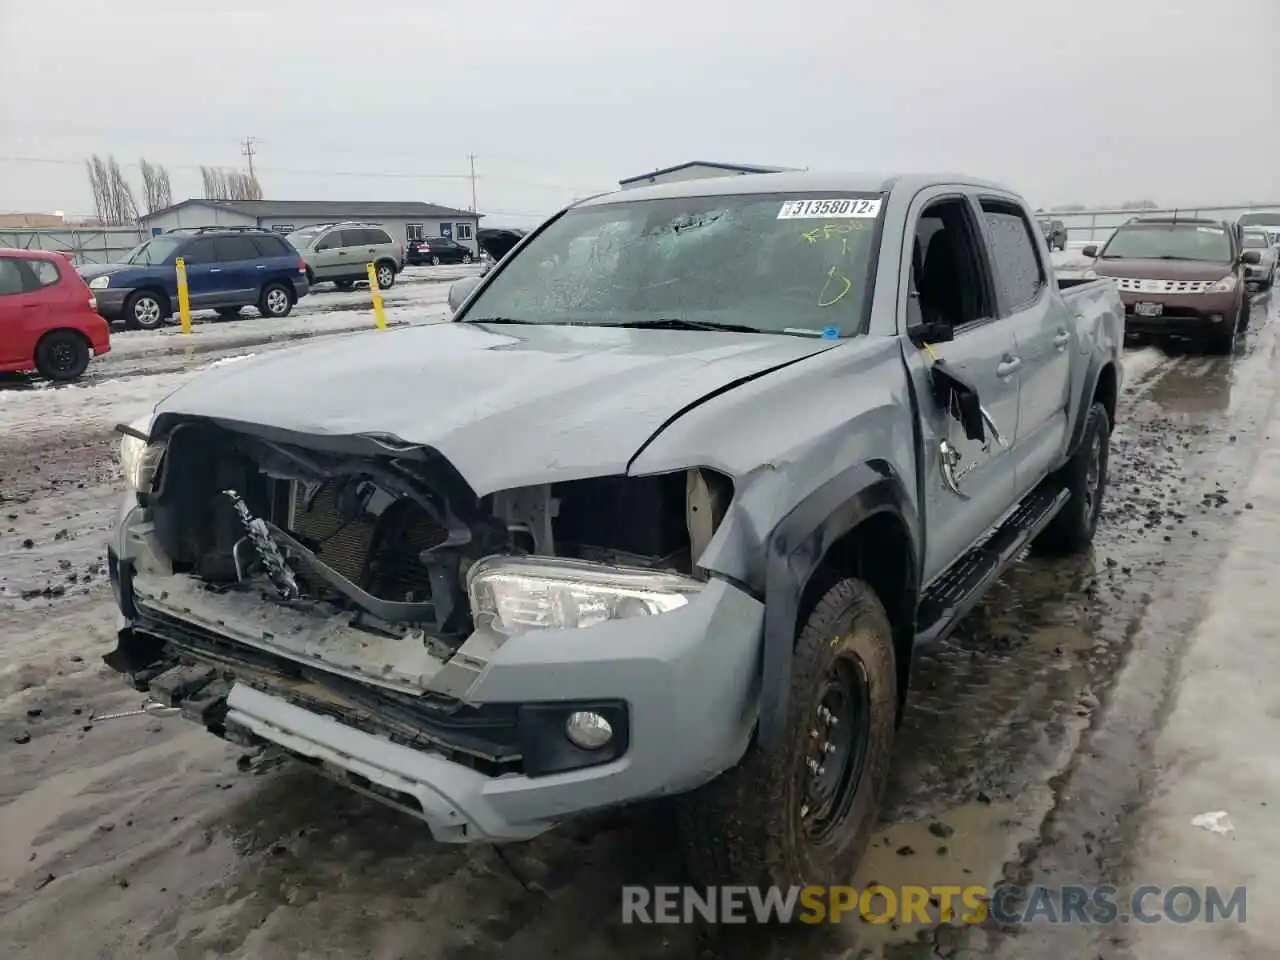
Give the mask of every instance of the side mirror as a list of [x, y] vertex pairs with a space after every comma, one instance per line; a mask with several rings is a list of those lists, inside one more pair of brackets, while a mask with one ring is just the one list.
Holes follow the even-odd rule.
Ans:
[[1087, 258], [1096, 258], [1098, 254], [1098, 246], [1091, 244], [1084, 247], [1082, 251], [1082, 255]]
[[906, 330], [908, 338], [917, 348], [922, 348], [926, 343], [933, 344], [949, 342], [954, 339], [954, 328], [948, 323], [940, 321], [924, 321], [919, 302], [919, 293], [913, 290], [908, 294], [907, 309], [907, 326]]
[[467, 277], [454, 282], [450, 287], [448, 295], [448, 305], [451, 313], [456, 313], [461, 304], [466, 300], [480, 283], [481, 277]]
[[1261, 263], [1261, 255], [1259, 251], [1251, 249], [1243, 252], [1241, 256], [1241, 263], [1249, 265], [1257, 265]]

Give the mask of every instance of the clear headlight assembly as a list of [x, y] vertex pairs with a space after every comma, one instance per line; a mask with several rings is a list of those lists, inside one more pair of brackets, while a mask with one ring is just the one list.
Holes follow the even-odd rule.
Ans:
[[617, 567], [577, 560], [537, 557], [490, 556], [475, 563], [467, 573], [468, 594], [476, 627], [510, 635], [541, 629], [587, 628], [607, 621], [663, 614], [682, 607], [704, 587], [702, 582], [683, 575], [637, 568]]
[[152, 442], [148, 439], [152, 423], [152, 416], [147, 416], [131, 422], [126, 428], [116, 427], [122, 436], [119, 454], [124, 481], [130, 490], [145, 492], [150, 490], [166, 446], [161, 442]]

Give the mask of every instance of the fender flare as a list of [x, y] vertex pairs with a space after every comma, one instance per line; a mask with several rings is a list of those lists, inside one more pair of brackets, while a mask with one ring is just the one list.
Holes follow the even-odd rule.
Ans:
[[1083, 440], [1089, 410], [1092, 405], [1102, 373], [1106, 368], [1113, 365], [1113, 361], [1109, 358], [1102, 362], [1094, 362], [1085, 377], [1085, 386], [1072, 428], [1064, 459], [1064, 462], [1074, 455]]
[[911, 569], [918, 572], [919, 532], [914, 512], [910, 508], [905, 485], [889, 463], [874, 459], [845, 470], [809, 494], [779, 521], [766, 542], [765, 607], [758, 735], [761, 743], [767, 747], [780, 743], [785, 731], [798, 610], [805, 587], [832, 545], [860, 523], [877, 514], [890, 512], [905, 525], [912, 545]]

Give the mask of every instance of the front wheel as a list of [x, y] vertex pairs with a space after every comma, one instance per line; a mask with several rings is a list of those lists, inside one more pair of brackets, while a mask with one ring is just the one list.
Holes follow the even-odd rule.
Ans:
[[284, 318], [290, 313], [293, 305], [293, 298], [289, 290], [282, 284], [277, 282], [266, 285], [262, 292], [258, 306], [259, 311], [264, 317], [279, 318]]
[[1079, 553], [1087, 549], [1094, 537], [1106, 488], [1111, 427], [1109, 415], [1103, 402], [1094, 401], [1088, 410], [1084, 433], [1079, 448], [1057, 474], [1069, 491], [1068, 502], [1032, 543], [1033, 551], [1041, 555], [1063, 555]]
[[77, 379], [83, 374], [89, 362], [90, 354], [89, 346], [84, 337], [75, 331], [61, 330], [49, 333], [41, 339], [36, 351], [35, 362], [38, 372], [49, 380], [60, 382], [65, 382]]
[[470, 253], [465, 253], [462, 258], [462, 263], [465, 265], [472, 263], [473, 258]]
[[394, 284], [396, 277], [396, 272], [394, 267], [391, 263], [382, 262], [377, 265], [375, 269], [375, 273], [378, 285], [380, 289], [388, 289]]
[[796, 642], [791, 674], [786, 731], [779, 744], [766, 749], [754, 741], [739, 765], [680, 801], [681, 833], [687, 868], [697, 884], [753, 884], [782, 886], [848, 883], [875, 827], [880, 801], [888, 776], [896, 720], [897, 678], [891, 625], [878, 597], [863, 581], [844, 578], [827, 591], [808, 618]]
[[168, 305], [158, 295], [148, 291], [141, 291], [131, 295], [126, 302], [124, 308], [124, 315], [128, 326], [148, 330], [155, 329], [161, 326], [169, 315]]

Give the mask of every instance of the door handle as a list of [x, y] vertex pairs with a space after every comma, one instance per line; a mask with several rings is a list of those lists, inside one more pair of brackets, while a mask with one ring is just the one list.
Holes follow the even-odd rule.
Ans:
[[1069, 332], [1065, 330], [1060, 330], [1055, 336], [1053, 340], [1055, 347], [1060, 350], [1065, 348], [1069, 343], [1071, 338]]
[[[1003, 449], [1008, 449], [1008, 442], [1001, 433], [998, 428], [991, 415], [983, 405], [979, 404], [979, 408], [981, 416], [986, 428], [999, 447]], [[989, 447], [989, 443], [983, 447], [985, 448]]]
[[1020, 369], [1022, 362], [1019, 357], [1011, 357], [1007, 356], [996, 366], [996, 375], [1002, 379], [1006, 379], [1014, 374]]
[[221, 268], [210, 268], [209, 272], [212, 273], [217, 273], [222, 272]]
[[266, 265], [264, 264], [260, 264], [256, 266], [256, 269], [260, 270], [264, 270], [266, 269]]
[[964, 500], [970, 499], [968, 495], [961, 491], [958, 485], [958, 481], [955, 475], [955, 467], [960, 461], [962, 456], [960, 452], [945, 439], [939, 442], [940, 466], [944, 484], [953, 494]]
[[343, 250], [338, 251], [338, 256], [345, 256], [347, 255], [347, 251]]

